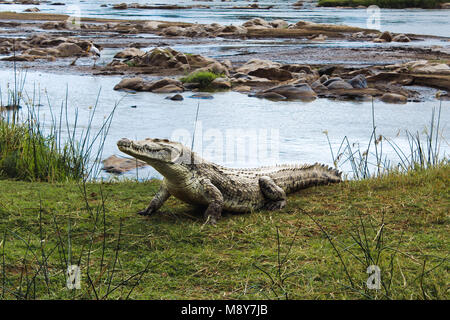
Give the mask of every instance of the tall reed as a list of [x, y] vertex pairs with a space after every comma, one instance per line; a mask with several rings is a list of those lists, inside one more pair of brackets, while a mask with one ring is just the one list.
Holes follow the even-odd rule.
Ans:
[[[441, 153], [441, 144], [446, 142], [442, 134], [441, 121], [442, 101], [437, 109], [433, 107], [431, 115], [430, 125], [422, 135], [418, 131], [414, 133], [407, 130], [405, 132], [408, 143], [408, 149], [403, 148], [392, 139], [384, 136], [377, 133], [377, 127], [375, 121], [375, 108], [372, 100], [372, 132], [366, 147], [362, 147], [357, 143], [351, 143], [346, 135], [344, 136], [337, 151], [333, 150], [327, 131], [324, 131], [328, 141], [333, 162], [336, 168], [343, 169], [345, 165], [350, 166], [349, 176], [356, 180], [380, 177], [393, 172], [398, 172], [405, 173], [411, 170], [415, 170], [431, 168], [439, 166], [448, 162], [448, 155]], [[386, 148], [385, 143], [391, 148], [398, 159], [395, 161], [386, 155]]]
[[31, 97], [25, 92], [24, 88], [26, 75], [17, 74], [15, 70], [15, 84], [13, 89], [8, 88], [6, 106], [1, 100], [0, 111], [0, 177], [31, 181], [55, 181], [78, 180], [95, 178], [100, 171], [99, 166], [105, 141], [116, 109], [117, 103], [96, 132], [93, 128], [93, 122], [97, 109], [101, 91], [99, 91], [96, 102], [87, 120], [87, 128], [80, 130], [78, 126], [78, 109], [74, 109], [74, 125], [69, 124], [68, 87], [66, 91], [66, 96], [56, 114], [47, 95], [47, 99], [51, 118], [49, 124], [41, 120], [41, 113], [38, 106], [41, 104], [40, 97], [36, 97], [35, 88]]

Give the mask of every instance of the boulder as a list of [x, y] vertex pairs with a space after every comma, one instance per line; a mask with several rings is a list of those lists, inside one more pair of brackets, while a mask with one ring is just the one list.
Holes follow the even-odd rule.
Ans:
[[314, 92], [308, 84], [302, 83], [301, 84], [291, 85], [282, 85], [271, 88], [267, 90], [263, 91], [263, 93], [273, 92], [283, 96], [290, 100], [314, 100], [317, 96], [315, 92]]
[[259, 68], [255, 70], [248, 72], [248, 75], [263, 78], [270, 79], [268, 80], [284, 81], [288, 80], [293, 79], [291, 72], [281, 69], [271, 67], [273, 68]]
[[230, 80], [227, 78], [217, 78], [212, 81], [211, 86], [216, 89], [230, 89], [232, 86]]
[[325, 66], [319, 69], [318, 72], [320, 76], [325, 75], [332, 75], [335, 70], [337, 69], [337, 66], [330, 65], [332, 66]]
[[380, 99], [380, 100], [386, 103], [403, 104], [407, 102], [407, 97], [404, 96], [399, 94], [391, 93], [384, 93]]
[[266, 28], [272, 28], [271, 24], [263, 19], [261, 18], [254, 18], [242, 24], [242, 26], [247, 27], [247, 28], [250, 27], [260, 26]]
[[240, 35], [244, 35], [248, 33], [247, 28], [241, 26], [229, 25], [227, 26], [226, 26], [221, 30], [221, 34], [227, 34]]
[[309, 65], [297, 64], [286, 64], [281, 67], [281, 69], [286, 70], [293, 73], [300, 73], [302, 72], [308, 74], [314, 73], [313, 72], [311, 68]]
[[211, 35], [203, 26], [199, 25], [193, 25], [193, 26], [185, 28], [182, 32], [181, 34], [186, 37], [192, 37], [190, 38], [199, 37], [207, 37]]
[[183, 101], [184, 99], [182, 95], [180, 94], [175, 94], [175, 95], [167, 97], [165, 98], [173, 101]]
[[192, 95], [191, 94], [190, 98], [199, 99], [213, 99], [213, 96], [211, 94], [207, 93], [196, 93]]
[[45, 50], [30, 48], [32, 49], [25, 50], [23, 54], [25, 55], [36, 56], [47, 56], [48, 54], [49, 53]]
[[254, 95], [255, 97], [262, 98], [274, 101], [280, 101], [288, 99], [284, 96], [275, 92], [261, 92]]
[[450, 75], [450, 69], [449, 65], [442, 63], [430, 63], [426, 62], [426, 63], [412, 65], [409, 69], [411, 74], [412, 73], [434, 74], [446, 75]]
[[134, 65], [138, 67], [145, 66], [151, 66], [165, 68], [170, 69], [174, 68], [177, 69], [187, 62], [187, 59], [185, 55], [174, 50], [170, 48], [161, 48], [157, 47], [141, 56], [137, 56], [133, 58], [130, 62]]
[[137, 48], [127, 48], [117, 53], [114, 57], [114, 58], [119, 59], [130, 59], [138, 56], [142, 56], [146, 53], [145, 52]]
[[320, 83], [322, 83], [322, 84], [326, 82], [329, 78], [328, 75], [324, 74], [322, 75], [321, 75], [319, 79]]
[[148, 21], [143, 24], [143, 30], [148, 31], [155, 31], [159, 30], [159, 28], [162, 24], [162, 23], [154, 21]]
[[183, 36], [184, 30], [185, 29], [177, 26], [171, 26], [162, 30], [162, 33], [164, 36], [173, 37]]
[[239, 85], [235, 87], [234, 86], [233, 91], [240, 92], [250, 92], [252, 87], [243, 85]]
[[55, 22], [46, 22], [41, 25], [41, 28], [45, 30], [58, 29], [59, 27], [59, 23]]
[[114, 155], [102, 161], [103, 165], [102, 169], [106, 171], [106, 172], [120, 174], [124, 173], [128, 171], [133, 170], [140, 167], [149, 166], [146, 162], [132, 158], [122, 158]]
[[324, 86], [328, 86], [332, 83], [338, 81], [343, 81], [343, 79], [339, 77], [334, 77], [330, 78], [326, 80], [323, 82], [322, 82]]
[[258, 69], [265, 68], [281, 68], [282, 64], [278, 63], [268, 60], [255, 59], [251, 59], [240, 67], [236, 69], [236, 72], [240, 73], [249, 74], [249, 73]]
[[348, 83], [354, 88], [362, 89], [368, 87], [366, 78], [365, 77], [363, 74], [359, 74], [352, 78], [353, 79], [348, 80]]
[[307, 21], [299, 20], [296, 24], [292, 26], [292, 28], [299, 29], [307, 28], [313, 26], [318, 25], [315, 23]]
[[162, 78], [164, 79], [157, 80], [149, 83], [148, 86], [147, 85], [149, 91], [153, 91], [170, 85], [171, 86], [175, 86], [181, 88], [183, 87], [182, 83], [178, 80], [169, 78]]
[[202, 71], [208, 71], [213, 73], [217, 75], [224, 75], [229, 76], [229, 72], [227, 68], [219, 62], [215, 61], [215, 62], [209, 64], [204, 67], [200, 68], [199, 68], [190, 74], [195, 73]]
[[184, 91], [182, 88], [172, 84], [168, 84], [170, 85], [163, 86], [163, 87], [151, 90], [154, 93], [180, 93]]
[[311, 85], [311, 88], [315, 91], [321, 91], [328, 90], [328, 88], [321, 83], [320, 80], [318, 80], [314, 81]]
[[40, 12], [40, 9], [36, 7], [32, 8], [28, 8], [23, 11], [25, 12], [29, 12], [33, 13]]
[[383, 40], [386, 42], [391, 42], [393, 38], [392, 37], [391, 33], [389, 31], [385, 31], [377, 38]]
[[224, 60], [220, 63], [224, 66], [229, 70], [233, 69], [232, 62], [230, 60], [226, 59], [227, 60]]
[[113, 5], [113, 9], [122, 10], [128, 9], [128, 7], [127, 3], [119, 3], [121, 4], [117, 4]]
[[340, 89], [351, 89], [353, 88], [352, 85], [345, 81], [341, 80], [337, 80], [330, 83], [327, 87], [329, 90]]
[[74, 43], [60, 43], [56, 48], [59, 57], [71, 57], [83, 54], [85, 53], [81, 47]]
[[411, 41], [409, 37], [408, 37], [404, 34], [399, 34], [397, 35], [392, 38], [392, 41], [397, 42], [409, 42]]
[[270, 24], [273, 28], [287, 28], [289, 25], [289, 23], [281, 19], [278, 19], [271, 21]]
[[310, 38], [309, 39], [309, 40], [314, 41], [325, 41], [328, 37], [328, 36], [321, 34], [319, 34], [314, 36]]
[[138, 91], [144, 91], [148, 88], [147, 84], [142, 78], [138, 77], [136, 77], [132, 78], [122, 79], [114, 88], [114, 90], [118, 90], [127, 89]]

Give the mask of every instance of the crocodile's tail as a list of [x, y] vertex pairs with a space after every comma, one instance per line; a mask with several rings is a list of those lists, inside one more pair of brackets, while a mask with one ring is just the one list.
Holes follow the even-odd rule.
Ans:
[[288, 193], [294, 192], [301, 189], [316, 185], [324, 185], [332, 183], [338, 183], [342, 181], [342, 172], [323, 164], [316, 163], [312, 165], [298, 166], [294, 166], [281, 171], [274, 179], [277, 185], [278, 185]]

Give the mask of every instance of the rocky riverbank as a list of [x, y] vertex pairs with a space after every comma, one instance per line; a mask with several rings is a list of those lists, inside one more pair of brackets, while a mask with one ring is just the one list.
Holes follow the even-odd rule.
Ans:
[[[215, 75], [207, 90], [233, 90], [261, 98], [280, 100], [327, 98], [357, 100], [380, 99], [387, 102], [404, 103], [408, 101], [420, 101], [425, 98], [415, 86], [421, 86], [450, 91], [450, 75], [449, 71], [450, 49], [448, 38], [384, 32], [341, 25], [321, 24], [304, 21], [289, 23], [283, 20], [266, 21], [260, 18], [251, 19], [240, 25], [173, 23], [158, 21], [132, 21], [104, 19], [82, 18], [78, 28], [74, 28], [64, 15], [0, 13], [0, 26], [6, 31], [0, 39], [0, 64], [6, 66], [13, 61], [19, 61], [21, 67], [54, 71], [91, 73], [98, 76], [123, 75], [124, 80], [116, 85], [116, 90], [149, 91], [159, 93], [175, 93], [205, 90], [196, 83], [180, 81], [201, 72], [209, 72]], [[189, 48], [222, 46], [225, 41], [237, 51], [226, 58], [205, 53], [194, 54], [172, 49], [181, 46]], [[89, 50], [93, 46], [99, 50], [106, 49], [115, 54], [94, 69], [86, 59], [95, 58]], [[320, 46], [330, 41], [337, 41], [343, 45], [324, 48]], [[432, 41], [443, 44], [430, 46], [420, 44]], [[266, 45], [246, 46], [252, 42], [261, 44], [265, 41]], [[440, 94], [440, 98], [446, 98], [446, 92]]]
[[357, 68], [351, 68], [339, 66], [327, 66], [319, 68], [304, 64], [284, 64], [268, 60], [252, 59], [241, 65], [235, 67], [230, 60], [220, 61], [199, 55], [187, 55], [169, 48], [155, 48], [148, 52], [128, 49], [117, 54], [121, 59], [116, 59], [105, 68], [105, 70], [121, 70], [130, 74], [150, 74], [156, 71], [163, 74], [184, 74], [189, 73], [187, 77], [181, 78], [166, 78], [152, 81], [137, 77], [126, 78], [116, 85], [115, 90], [122, 90], [145, 91], [157, 93], [179, 93], [185, 91], [202, 91], [203, 87], [200, 82], [187, 82], [182, 79], [191, 79], [200, 72], [210, 72], [216, 76], [205, 90], [233, 90], [250, 94], [255, 97], [276, 100], [311, 100], [320, 97], [349, 100], [369, 100], [373, 98], [378, 98], [385, 102], [394, 103], [404, 103], [408, 101], [420, 101], [421, 97], [419, 93], [408, 87], [414, 85], [430, 87], [442, 90], [450, 91], [450, 68], [448, 64], [424, 60], [392, 65]]

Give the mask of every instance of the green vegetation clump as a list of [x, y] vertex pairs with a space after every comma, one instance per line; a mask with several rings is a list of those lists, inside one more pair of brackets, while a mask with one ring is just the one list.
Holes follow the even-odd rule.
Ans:
[[29, 181], [63, 181], [67, 179], [76, 180], [83, 178], [83, 159], [81, 155], [75, 153], [67, 144], [58, 149], [58, 142], [55, 136], [43, 134], [36, 123], [18, 123], [5, 121], [0, 119], [0, 178], [10, 178]]
[[376, 5], [382, 8], [390, 8], [397, 9], [417, 7], [418, 8], [438, 8], [440, 3], [444, 3], [449, 1], [446, 0], [319, 0], [318, 6], [328, 7], [345, 6], [350, 6], [355, 7], [360, 5], [365, 6]]
[[201, 89], [205, 89], [210, 88], [213, 81], [217, 78], [219, 78], [225, 76], [221, 74], [217, 74], [209, 71], [197, 71], [199, 72], [194, 72], [187, 76], [180, 79], [181, 83], [198, 83], [200, 88]]
[[78, 181], [95, 178], [99, 171], [100, 158], [102, 154], [104, 142], [108, 133], [116, 106], [105, 119], [97, 131], [93, 131], [92, 124], [96, 113], [98, 98], [94, 106], [90, 107], [89, 117], [87, 119], [87, 126], [79, 132], [77, 127], [78, 121], [78, 109], [75, 109], [74, 126], [70, 129], [68, 117], [68, 91], [56, 117], [49, 100], [50, 121], [41, 121], [40, 109], [36, 106], [41, 99], [33, 94], [31, 100], [24, 89], [26, 76], [20, 73], [14, 67], [15, 83], [11, 90], [8, 85], [6, 104], [3, 103], [1, 88], [0, 89], [0, 179], [11, 179], [29, 181], [61, 182], [69, 180]]

